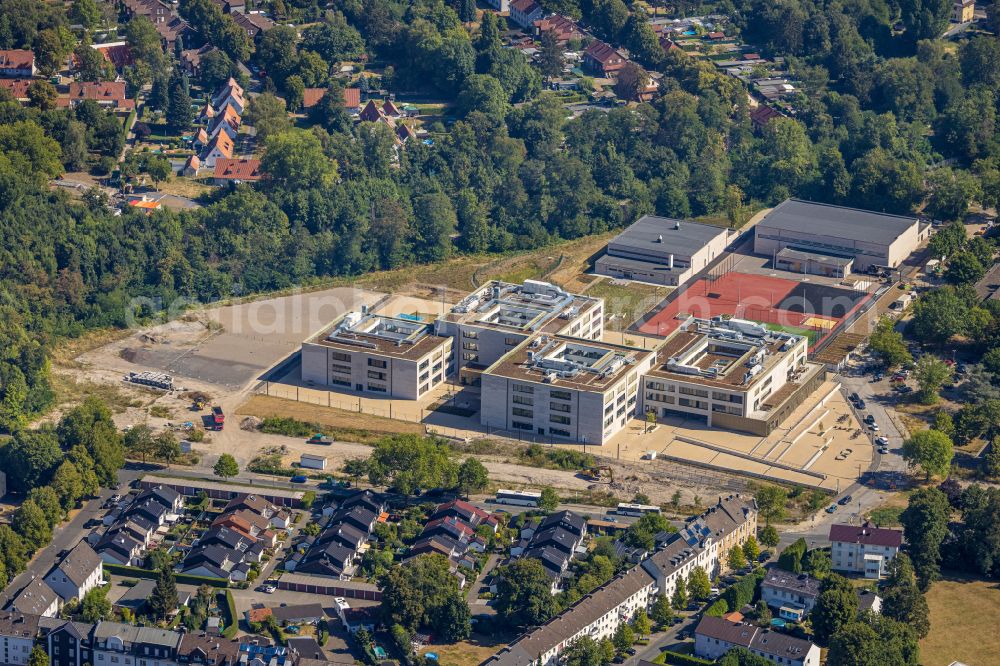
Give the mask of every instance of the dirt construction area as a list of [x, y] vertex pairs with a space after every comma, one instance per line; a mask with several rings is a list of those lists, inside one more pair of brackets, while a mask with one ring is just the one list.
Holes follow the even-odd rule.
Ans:
[[98, 371], [107, 370], [122, 374], [131, 371], [154, 370], [175, 376], [175, 385], [186, 388], [238, 390], [258, 378], [266, 370], [295, 352], [303, 340], [345, 312], [376, 303], [382, 295], [377, 292], [341, 287], [189, 312], [172, 322], [140, 330], [118, 342], [84, 354], [76, 361]]

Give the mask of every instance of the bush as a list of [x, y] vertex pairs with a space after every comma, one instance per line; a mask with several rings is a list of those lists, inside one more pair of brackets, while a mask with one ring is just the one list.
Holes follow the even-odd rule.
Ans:
[[754, 572], [744, 576], [736, 583], [728, 587], [723, 594], [722, 600], [724, 600], [730, 610], [739, 610], [744, 606], [752, 602], [755, 597], [758, 585], [763, 577], [763, 572]]
[[303, 495], [301, 502], [301, 508], [308, 510], [312, 507], [316, 499], [316, 492], [312, 490], [307, 490]]
[[705, 609], [704, 615], [708, 616], [719, 617], [724, 616], [729, 610], [728, 602], [724, 599], [720, 598]]
[[[113, 574], [156, 580], [160, 576], [158, 571], [136, 567], [132, 567], [109, 563], [104, 563], [104, 570]], [[227, 588], [231, 584], [228, 580], [221, 578], [207, 577], [179, 573], [174, 575], [176, 582], [180, 583], [196, 585], [206, 584], [213, 587], [220, 588]]]
[[573, 470], [594, 466], [595, 460], [593, 456], [579, 451], [549, 447], [533, 444], [522, 450], [519, 454], [519, 458], [522, 463], [532, 466], [544, 468], [568, 470]]
[[300, 421], [296, 419], [285, 417], [270, 417], [264, 419], [260, 428], [261, 432], [283, 435], [293, 437], [303, 437], [307, 438], [319, 432], [323, 432], [323, 427], [318, 424]]

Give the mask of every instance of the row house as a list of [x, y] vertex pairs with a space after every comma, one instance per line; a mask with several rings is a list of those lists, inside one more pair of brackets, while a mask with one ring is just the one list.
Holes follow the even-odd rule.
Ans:
[[176, 14], [171, 6], [160, 0], [118, 0], [117, 5], [125, 14], [129, 18], [136, 16], [144, 16], [151, 21], [166, 46], [172, 48], [177, 40], [184, 37], [191, 30], [191, 26], [182, 18]]
[[752, 534], [756, 528], [757, 506], [753, 499], [734, 495], [724, 498], [704, 513], [689, 520], [685, 529], [669, 538], [663, 547], [646, 560], [595, 590], [545, 624], [524, 634], [484, 662], [482, 666], [549, 666], [557, 664], [563, 649], [585, 635], [597, 641], [611, 637], [622, 623], [629, 622], [639, 608], [647, 609], [657, 596], [672, 594], [677, 579], [688, 574], [695, 566], [702, 566], [712, 576], [723, 554], [722, 546], [740, 538], [730, 536]]
[[312, 542], [300, 560], [287, 562], [285, 567], [298, 572], [338, 578], [352, 573], [358, 556], [367, 545], [371, 533], [377, 523], [385, 520], [385, 502], [381, 497], [370, 491], [362, 491], [347, 497], [335, 508], [329, 508], [325, 528]]
[[82, 540], [68, 553], [59, 562], [45, 578], [45, 582], [57, 593], [64, 603], [72, 599], [82, 599], [90, 591], [103, 583], [103, 562], [91, 546]]

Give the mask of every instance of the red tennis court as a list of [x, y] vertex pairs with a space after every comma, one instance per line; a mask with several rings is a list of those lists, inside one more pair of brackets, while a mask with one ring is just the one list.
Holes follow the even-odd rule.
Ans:
[[679, 315], [690, 315], [701, 318], [725, 315], [757, 321], [779, 327], [813, 332], [809, 337], [813, 343], [827, 333], [864, 303], [871, 296], [866, 292], [768, 276], [743, 273], [727, 273], [715, 279], [702, 279], [692, 284], [682, 293], [660, 310], [649, 315], [637, 329], [642, 333], [665, 336], [674, 331], [680, 323]]

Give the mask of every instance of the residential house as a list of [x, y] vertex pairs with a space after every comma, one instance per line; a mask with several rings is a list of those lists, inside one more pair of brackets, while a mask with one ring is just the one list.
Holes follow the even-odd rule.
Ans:
[[36, 72], [34, 51], [21, 49], [11, 49], [9, 50], [0, 50], [0, 77], [15, 78], [30, 78], [34, 76]]
[[509, 12], [510, 6], [510, 0], [486, 0], [486, 4], [487, 4], [495, 10], [501, 13]]
[[374, 100], [369, 100], [365, 107], [359, 114], [359, 120], [366, 122], [377, 122], [386, 120], [386, 117], [384, 113], [377, 105]]
[[232, 14], [235, 13], [242, 13], [246, 11], [246, 0], [211, 0], [222, 9], [224, 13]]
[[199, 112], [196, 121], [199, 124], [203, 125], [207, 128], [213, 124], [217, 115], [217, 112], [210, 102], [206, 102]]
[[571, 40], [577, 40], [585, 38], [585, 34], [577, 25], [574, 21], [561, 15], [553, 14], [553, 15], [534, 21], [533, 24], [535, 35], [540, 38], [545, 33], [551, 33], [559, 44], [564, 45]]
[[831, 525], [830, 532], [832, 568], [837, 571], [843, 571], [851, 573], [861, 573], [867, 578], [878, 579], [887, 574], [889, 564], [899, 551], [902, 544], [903, 531], [876, 527], [868, 522], [860, 526], [837, 524]]
[[82, 666], [94, 663], [92, 650], [91, 635], [94, 628], [93, 624], [68, 621], [63, 621], [50, 629], [44, 637], [46, 651], [49, 656], [50, 666]]
[[438, 506], [434, 513], [429, 517], [430, 521], [445, 517], [455, 517], [475, 528], [483, 524], [488, 525], [495, 533], [499, 522], [495, 516], [463, 500], [457, 499]]
[[305, 604], [284, 605], [271, 608], [272, 615], [279, 623], [315, 623], [327, 617], [321, 603], [309, 603]]
[[221, 132], [225, 132], [231, 140], [236, 141], [242, 121], [241, 116], [231, 104], [226, 104], [217, 114], [209, 125], [208, 133], [210, 138], [213, 138]]
[[110, 528], [102, 535], [93, 534], [96, 538], [93, 548], [105, 563], [118, 564], [126, 566], [135, 566], [141, 564], [143, 557], [143, 553], [146, 544], [133, 536], [124, 526]]
[[260, 159], [220, 159], [216, 161], [214, 173], [215, 184], [220, 185], [243, 182], [256, 182], [262, 179], [261, 164]]
[[222, 109], [227, 105], [232, 105], [237, 114], [241, 115], [245, 112], [246, 105], [243, 88], [231, 77], [226, 83], [222, 85], [213, 97], [211, 101], [212, 105], [215, 109]]
[[774, 663], [790, 666], [820, 666], [820, 648], [809, 641], [744, 623], [731, 621], [720, 617], [703, 616], [695, 631], [695, 654], [703, 659], [717, 660], [734, 647], [741, 647]]
[[226, 639], [203, 632], [187, 632], [182, 635], [180, 643], [177, 649], [177, 663], [204, 666], [235, 666], [239, 663], [240, 651], [240, 641], [235, 639]]
[[179, 64], [183, 71], [189, 76], [194, 77], [199, 77], [201, 70], [201, 64], [204, 57], [208, 54], [220, 50], [212, 44], [206, 44], [201, 47], [196, 49], [186, 49], [181, 52], [179, 59]]
[[288, 638], [286, 642], [287, 646], [296, 659], [313, 659], [325, 661], [327, 656], [313, 636], [299, 636]]
[[179, 37], [183, 37], [191, 28], [190, 24], [176, 14], [171, 6], [160, 0], [117, 0], [117, 4], [127, 17], [144, 16], [150, 20], [159, 34], [164, 45], [172, 48]]
[[378, 607], [373, 606], [357, 608], [352, 608], [346, 600], [347, 599], [339, 598], [335, 600], [338, 616], [345, 629], [352, 634], [363, 628], [370, 632], [374, 631], [378, 622]]
[[534, 22], [542, 19], [544, 15], [544, 11], [540, 5], [534, 0], [512, 0], [509, 5], [509, 16], [510, 20], [523, 29], [527, 29], [533, 26]]
[[245, 31], [251, 41], [256, 40], [259, 35], [273, 28], [275, 24], [271, 19], [260, 13], [255, 12], [253, 13], [233, 13], [232, 17], [237, 26]]
[[24, 614], [49, 617], [55, 617], [60, 607], [60, 597], [42, 578], [35, 577], [15, 596], [8, 606], [8, 610]]
[[214, 170], [217, 159], [233, 159], [234, 144], [233, 141], [226, 132], [219, 132], [209, 143], [206, 147], [201, 159], [203, 166]]
[[588, 636], [598, 641], [613, 636], [618, 627], [631, 619], [639, 608], [647, 608], [658, 595], [671, 595], [678, 579], [687, 575], [694, 566], [702, 566], [713, 575], [710, 569], [717, 568], [723, 544], [740, 543], [756, 530], [757, 508], [755, 500], [733, 495], [719, 500], [712, 508], [690, 520], [684, 530], [639, 566], [633, 567], [584, 597], [547, 623], [522, 635], [485, 662], [483, 666], [552, 666], [558, 663], [561, 652], [581, 636]]
[[119, 112], [127, 113], [135, 110], [135, 99], [126, 99], [126, 84], [122, 82], [70, 82], [68, 96], [62, 104], [73, 107], [85, 100], [94, 100], [103, 108]]
[[34, 80], [28, 79], [0, 79], [0, 87], [9, 91], [14, 99], [20, 103], [25, 103], [29, 102], [28, 89]]
[[186, 555], [182, 565], [182, 572], [191, 575], [219, 578], [234, 581], [242, 581], [248, 579], [251, 564], [245, 557], [243, 552], [215, 544], [195, 548]]
[[[343, 88], [344, 106], [348, 113], [357, 114], [360, 108], [360, 96], [361, 90], [358, 88]], [[313, 107], [322, 99], [326, 92], [327, 88], [305, 88], [303, 95], [303, 108], [308, 109]]]
[[6, 665], [15, 666], [25, 666], [29, 663], [30, 657], [39, 628], [39, 615], [16, 612], [2, 611], [0, 615], [0, 655], [0, 662]]
[[627, 60], [619, 51], [602, 41], [594, 39], [584, 52], [583, 61], [586, 68], [599, 76], [608, 77], [623, 68]]
[[975, 0], [955, 0], [953, 4], [953, 10], [951, 20], [956, 23], [967, 23], [975, 20]]
[[100, 621], [91, 632], [91, 650], [93, 654], [92, 666], [108, 666], [112, 664], [118, 664], [142, 666], [172, 666], [176, 665], [177, 649], [183, 635], [177, 632], [153, 627], [138, 627], [120, 623]]
[[797, 574], [775, 567], [771, 567], [762, 581], [760, 588], [761, 599], [769, 606], [775, 609], [780, 618], [797, 622], [810, 613], [815, 604], [820, 592], [820, 581], [806, 574]]
[[224, 513], [228, 513], [243, 510], [249, 511], [268, 520], [273, 528], [286, 529], [291, 525], [291, 513], [286, 509], [277, 507], [262, 497], [255, 495], [242, 495], [231, 500], [224, 509]]
[[766, 104], [761, 104], [750, 112], [750, 118], [753, 125], [758, 130], [763, 129], [773, 119], [785, 117], [782, 113], [776, 109]]
[[134, 55], [130, 46], [127, 42], [123, 41], [112, 42], [99, 44], [92, 44], [91, 47], [101, 53], [108, 62], [113, 66], [116, 71], [120, 71], [124, 68], [133, 66], [135, 62]]
[[[200, 158], [196, 155], [192, 155], [186, 160], [181, 172], [183, 176], [192, 178], [197, 176], [200, 170], [201, 164]], [[200, 132], [205, 131], [201, 129]]]
[[55, 591], [64, 602], [74, 599], [82, 599], [86, 593], [103, 583], [103, 562], [91, 546], [84, 541], [80, 541], [56, 566], [45, 578], [45, 582]]

